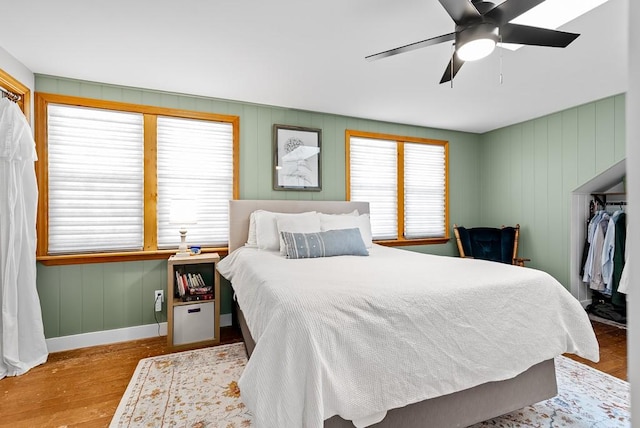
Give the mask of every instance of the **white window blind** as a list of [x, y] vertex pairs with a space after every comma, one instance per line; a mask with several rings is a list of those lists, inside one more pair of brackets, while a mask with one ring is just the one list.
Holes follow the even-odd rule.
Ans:
[[381, 140], [366, 138], [350, 137], [350, 200], [355, 201], [364, 201], [370, 203], [370, 214], [372, 233], [373, 238], [380, 240], [397, 238], [397, 145], [396, 141]]
[[128, 250], [140, 250], [143, 245], [143, 116], [139, 114], [72, 106], [48, 104], [48, 249], [50, 254]]
[[158, 116], [157, 126], [157, 184], [158, 188], [157, 211], [158, 248], [176, 248], [180, 242], [179, 225], [170, 223], [170, 215], [171, 201], [175, 199], [196, 199], [196, 224], [186, 225], [188, 245], [212, 246], [225, 245], [228, 241], [228, 202], [233, 196], [233, 126], [229, 123]]
[[445, 237], [445, 153], [444, 146], [436, 145], [409, 143], [404, 143], [404, 176], [405, 238], [410, 239], [441, 237]]

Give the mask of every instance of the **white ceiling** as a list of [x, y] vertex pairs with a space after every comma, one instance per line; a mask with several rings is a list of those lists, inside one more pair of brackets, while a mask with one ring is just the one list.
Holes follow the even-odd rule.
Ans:
[[[627, 0], [612, 0], [561, 28], [582, 35], [565, 49], [526, 46], [516, 51], [498, 49], [485, 60], [464, 64], [453, 85], [438, 83], [452, 52], [450, 43], [433, 46], [372, 62], [363, 59], [367, 55], [453, 31], [453, 22], [437, 0], [327, 0], [314, 2], [301, 0], [173, 0], [114, 0], [97, 2], [82, 0], [0, 0], [3, 19], [0, 28], [0, 46], [35, 73], [136, 87], [205, 96], [439, 128], [480, 133], [627, 91]], [[503, 84], [499, 83], [500, 51], [502, 55]]]

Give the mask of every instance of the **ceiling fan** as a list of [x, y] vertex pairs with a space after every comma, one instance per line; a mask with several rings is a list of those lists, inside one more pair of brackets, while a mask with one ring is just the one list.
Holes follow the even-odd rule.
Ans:
[[452, 80], [465, 62], [484, 58], [492, 52], [498, 42], [553, 47], [567, 47], [579, 34], [515, 24], [508, 22], [543, 2], [545, 0], [506, 0], [497, 6], [489, 1], [477, 0], [438, 0], [442, 5], [455, 23], [455, 32], [438, 36], [367, 56], [366, 59], [370, 61], [449, 41], [454, 41], [454, 53], [441, 79], [441, 84]]

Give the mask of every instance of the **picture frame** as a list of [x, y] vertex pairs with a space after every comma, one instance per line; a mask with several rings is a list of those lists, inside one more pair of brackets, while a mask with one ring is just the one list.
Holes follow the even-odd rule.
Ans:
[[321, 191], [321, 129], [275, 124], [273, 124], [273, 190]]

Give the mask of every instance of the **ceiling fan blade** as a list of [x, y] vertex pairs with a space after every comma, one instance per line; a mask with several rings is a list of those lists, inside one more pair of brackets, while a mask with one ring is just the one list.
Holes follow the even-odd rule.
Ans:
[[[448, 82], [453, 79], [460, 69], [464, 62], [464, 61], [459, 59], [455, 53], [454, 53], [441, 79], [440, 84]], [[451, 73], [453, 68], [453, 74]]]
[[504, 43], [514, 43], [518, 44], [542, 46], [553, 47], [566, 47], [579, 36], [579, 34], [547, 29], [538, 27], [533, 27], [514, 24], [504, 24], [500, 29], [501, 41]]
[[379, 59], [391, 56], [410, 51], [437, 44], [444, 42], [451, 41], [455, 39], [455, 33], [450, 33], [406, 45], [378, 53], [367, 56], [364, 58], [370, 61]]
[[513, 19], [543, 2], [545, 0], [507, 0], [502, 3], [485, 14], [485, 16], [495, 21], [499, 24], [507, 23]]
[[441, 4], [454, 21], [456, 24], [460, 24], [468, 20], [473, 18], [477, 19], [481, 18], [481, 15], [472, 3], [468, 0], [438, 0]]

